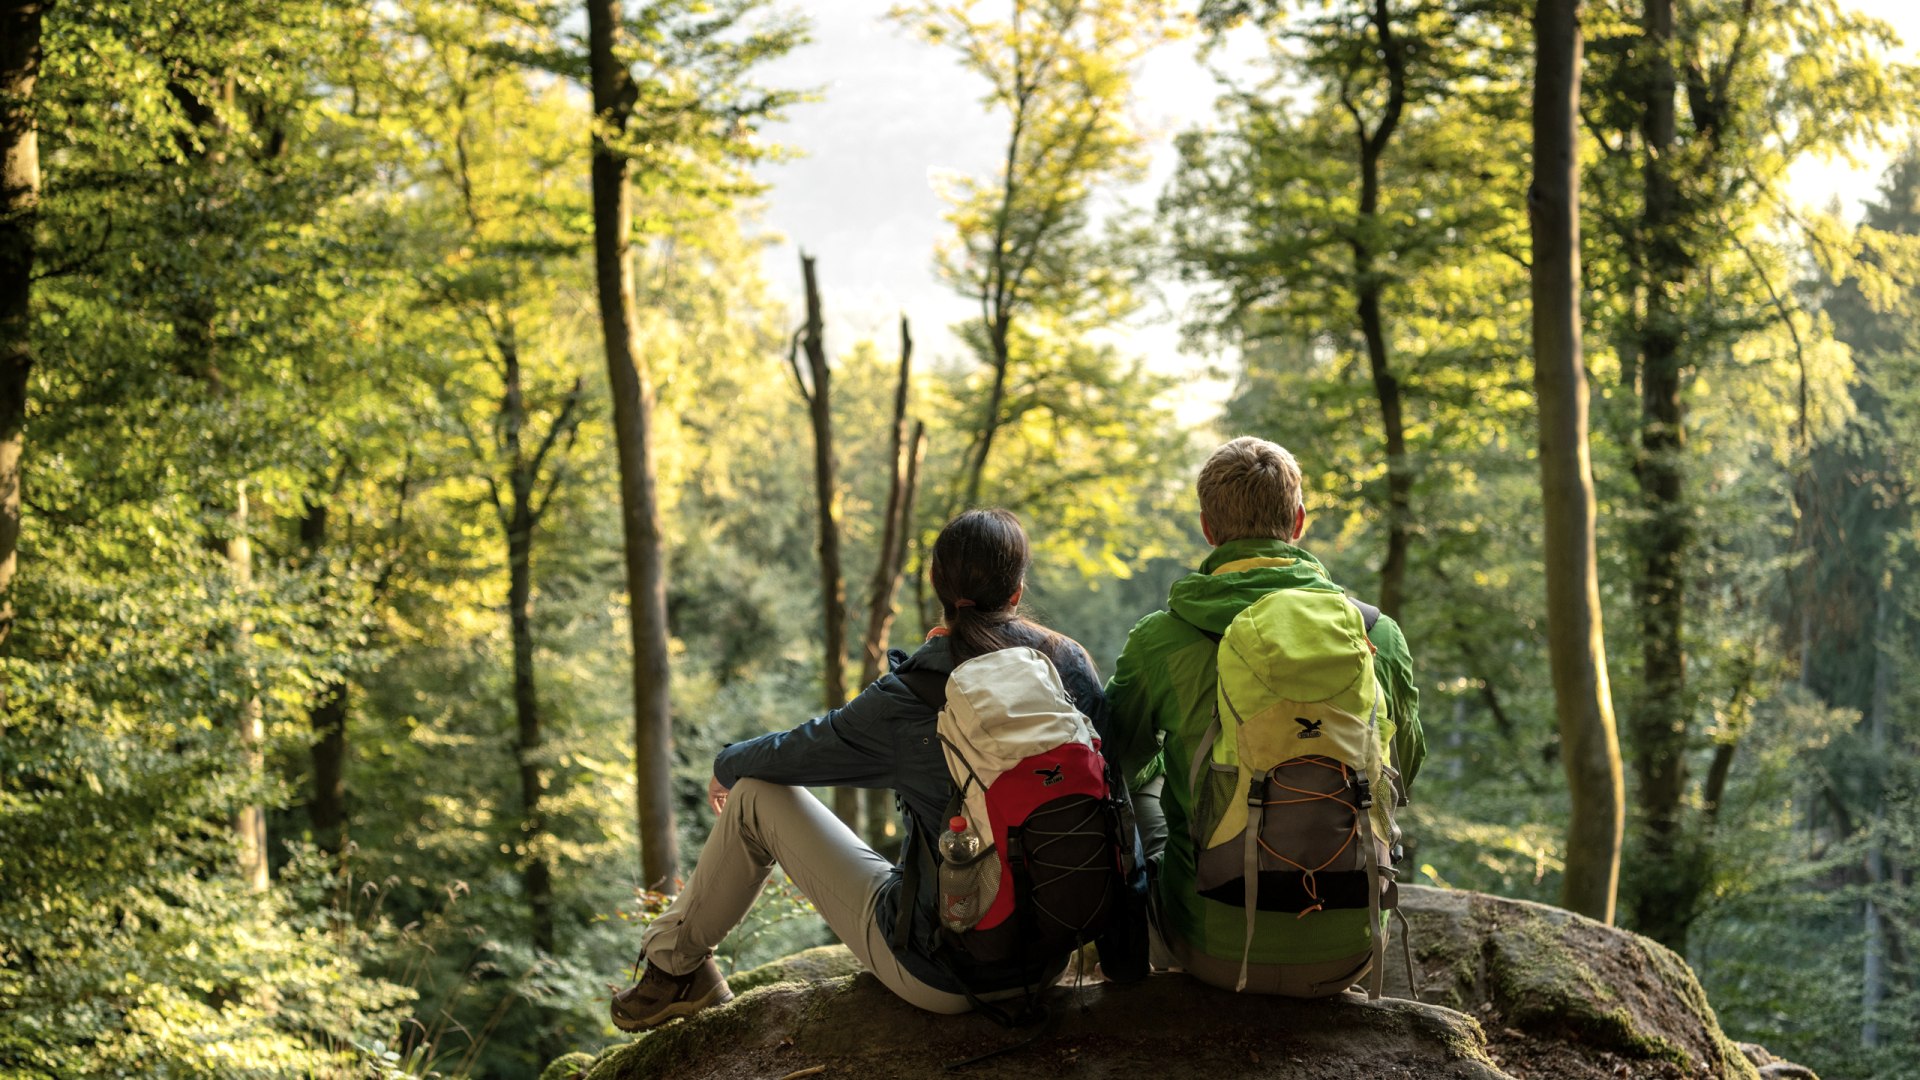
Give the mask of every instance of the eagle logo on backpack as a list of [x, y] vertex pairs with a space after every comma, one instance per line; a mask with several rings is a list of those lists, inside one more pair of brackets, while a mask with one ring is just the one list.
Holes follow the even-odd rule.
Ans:
[[1245, 989], [1257, 911], [1290, 912], [1304, 920], [1329, 909], [1366, 910], [1371, 941], [1369, 996], [1378, 997], [1384, 972], [1385, 911], [1398, 906], [1391, 855], [1399, 776], [1390, 763], [1391, 724], [1382, 720], [1382, 689], [1368, 632], [1377, 610], [1369, 614], [1338, 591], [1285, 588], [1269, 593], [1239, 613], [1218, 640], [1214, 717], [1191, 762], [1189, 784], [1197, 803], [1192, 822], [1198, 892], [1206, 898], [1246, 909], [1246, 942], [1237, 989]]

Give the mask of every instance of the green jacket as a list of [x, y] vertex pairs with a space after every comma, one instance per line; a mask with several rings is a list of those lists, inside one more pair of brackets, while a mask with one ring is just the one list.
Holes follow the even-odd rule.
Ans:
[[[1303, 588], [1340, 591], [1317, 560], [1301, 549], [1273, 538], [1229, 541], [1215, 549], [1196, 572], [1173, 584], [1167, 610], [1150, 613], [1133, 628], [1106, 689], [1109, 709], [1110, 758], [1135, 790], [1165, 772], [1163, 799], [1169, 833], [1156, 884], [1158, 905], [1168, 928], [1201, 953], [1238, 962], [1245, 942], [1245, 911], [1200, 897], [1194, 889], [1195, 857], [1187, 816], [1193, 801], [1186, 768], [1165, 769], [1162, 755], [1176, 762], [1190, 761], [1210, 725], [1215, 693], [1215, 642], [1198, 630], [1220, 635], [1239, 612], [1274, 589]], [[1366, 950], [1370, 944], [1365, 911], [1330, 910], [1304, 921], [1285, 911], [1260, 915], [1249, 960], [1255, 964], [1311, 963], [1334, 960]], [[1376, 648], [1376, 670], [1386, 689], [1388, 718], [1393, 726], [1393, 758], [1409, 788], [1426, 753], [1409, 651], [1397, 622], [1383, 614], [1368, 636]], [[1249, 567], [1217, 571], [1246, 560], [1259, 560]]]

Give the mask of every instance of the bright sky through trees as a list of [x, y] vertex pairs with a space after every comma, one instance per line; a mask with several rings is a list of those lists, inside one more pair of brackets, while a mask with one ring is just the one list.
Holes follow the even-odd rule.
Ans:
[[[884, 18], [892, 0], [839, 0], [809, 7], [813, 41], [769, 67], [769, 79], [817, 89], [820, 99], [794, 108], [772, 135], [804, 154], [760, 167], [758, 174], [770, 186], [763, 226], [785, 240], [766, 251], [765, 264], [774, 294], [799, 312], [795, 244], [819, 258], [830, 342], [843, 349], [864, 338], [886, 342], [901, 310], [915, 321], [928, 362], [952, 362], [964, 354], [948, 325], [976, 315], [975, 306], [938, 281], [933, 264], [934, 245], [949, 232], [939, 191], [943, 174], [990, 175], [1004, 141], [1004, 122], [979, 106], [983, 86], [950, 53], [914, 39]], [[1153, 53], [1140, 76], [1140, 120], [1153, 136], [1153, 164], [1146, 180], [1116, 200], [1149, 209], [1172, 171], [1174, 133], [1209, 122], [1219, 87], [1208, 65], [1235, 70], [1246, 58], [1236, 50], [1202, 61], [1199, 38], [1191, 37]], [[1858, 161], [1803, 162], [1795, 171], [1793, 195], [1819, 207], [1837, 198], [1851, 213], [1874, 194], [1889, 160], [1878, 151]], [[1210, 359], [1181, 351], [1176, 324], [1182, 293], [1169, 291], [1166, 305], [1152, 304], [1139, 318], [1128, 351], [1148, 356], [1155, 369], [1193, 380]], [[1860, 0], [1851, 6], [1896, 26], [1910, 56], [1920, 51], [1920, 7], [1907, 0]], [[1178, 408], [1185, 421], [1203, 421], [1224, 399], [1228, 384], [1213, 380], [1186, 389]]]

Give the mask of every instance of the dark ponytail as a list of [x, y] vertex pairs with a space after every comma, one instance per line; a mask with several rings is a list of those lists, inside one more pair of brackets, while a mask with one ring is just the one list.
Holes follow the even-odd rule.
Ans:
[[947, 523], [934, 543], [929, 580], [942, 606], [943, 620], [949, 631], [953, 659], [956, 664], [988, 652], [1028, 645], [1053, 656], [1066, 641], [1062, 636], [1020, 616], [1014, 601], [1024, 582], [1031, 558], [1029, 541], [1016, 516], [1003, 509], [969, 510]]

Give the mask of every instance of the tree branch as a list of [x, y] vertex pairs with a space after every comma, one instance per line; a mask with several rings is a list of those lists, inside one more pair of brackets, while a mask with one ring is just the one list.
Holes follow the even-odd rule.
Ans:
[[565, 443], [560, 457], [547, 477], [544, 489], [529, 505], [529, 513], [532, 523], [538, 524], [549, 505], [566, 471], [566, 459], [576, 442], [579, 423], [578, 407], [582, 399], [583, 380], [577, 376], [558, 414], [550, 426], [532, 460], [530, 467], [530, 476], [538, 478], [547, 455], [564, 432]]
[[1775, 309], [1789, 332], [1794, 348], [1798, 372], [1796, 438], [1803, 454], [1810, 451], [1810, 399], [1808, 366], [1803, 342], [1788, 305], [1737, 230], [1722, 221], [1725, 235], [1743, 255], [1762, 282]]
[[390, 549], [377, 572], [371, 588], [371, 599], [376, 603], [384, 597], [394, 575], [402, 561], [405, 547], [403, 537], [406, 509], [410, 497], [414, 456], [413, 448], [409, 446], [404, 456], [400, 479], [397, 488], [395, 509], [388, 531]]
[[532, 475], [538, 476], [543, 466], [544, 460], [558, 439], [564, 434], [570, 435], [579, 422], [575, 414], [581, 402], [583, 389], [583, 379], [577, 376], [563, 402], [561, 410], [549, 427], [531, 460], [529, 470]]
[[813, 398], [806, 385], [798, 364], [798, 352], [805, 330], [804, 326], [794, 331], [790, 338], [789, 349], [787, 355], [787, 364], [795, 383], [796, 388], [804, 403], [811, 407]]
[[476, 435], [471, 426], [457, 408], [457, 404], [447, 399], [443, 388], [435, 387], [435, 393], [441, 396], [448, 415], [454, 419], [466, 441], [476, 461], [482, 468], [482, 477], [486, 483], [491, 501], [503, 528], [508, 527], [509, 516], [502, 500], [496, 479], [493, 475], [489, 456], [482, 448]]

